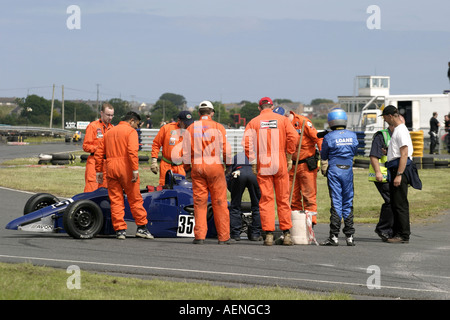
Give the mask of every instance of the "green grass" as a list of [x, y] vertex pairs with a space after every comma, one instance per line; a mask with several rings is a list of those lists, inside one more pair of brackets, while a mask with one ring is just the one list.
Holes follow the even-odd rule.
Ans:
[[[233, 288], [205, 283], [164, 281], [156, 279], [148, 280], [129, 277], [122, 277], [86, 272], [81, 270], [79, 276], [79, 289], [72, 287], [76, 282], [70, 278], [73, 274], [60, 269], [36, 266], [29, 264], [14, 264], [0, 263], [0, 300], [137, 300], [266, 300], [349, 300], [350, 296], [342, 293], [316, 294], [293, 289], [277, 287], [273, 288], [244, 286], [239, 288]], [[67, 285], [68, 281], [72, 289]]]

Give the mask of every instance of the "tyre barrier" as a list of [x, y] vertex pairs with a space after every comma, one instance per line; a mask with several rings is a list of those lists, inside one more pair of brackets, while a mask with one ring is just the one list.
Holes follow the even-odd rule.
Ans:
[[84, 154], [80, 155], [80, 159], [81, 161], [79, 162], [84, 163], [87, 161], [87, 160], [89, 156], [89, 154]]
[[447, 168], [449, 167], [449, 161], [447, 160], [437, 160], [434, 162], [435, 166], [436, 169]]
[[[149, 163], [149, 156], [141, 156], [140, 154], [139, 159], [139, 163]], [[81, 161], [79, 162], [84, 163], [88, 160], [89, 154], [84, 154], [80, 155], [80, 159]]]
[[433, 158], [423, 157], [422, 158], [422, 169], [434, 169], [435, 167], [434, 163], [434, 159]]
[[53, 165], [64, 165], [74, 163], [70, 160], [52, 160], [51, 163]]
[[368, 169], [370, 164], [370, 160], [368, 159], [355, 159], [354, 162], [353, 167], [363, 168]]
[[52, 159], [52, 155], [44, 154], [39, 154], [39, 156], [38, 156], [40, 160], [45, 161], [51, 161]]
[[139, 159], [139, 163], [149, 163], [149, 156], [144, 156], [140, 155], [138, 157]]
[[63, 154], [52, 154], [52, 160], [74, 160], [76, 159], [75, 155], [71, 154], [67, 154], [61, 153]]
[[72, 154], [66, 154], [62, 153], [64, 154], [39, 154], [38, 158], [39, 156], [38, 164], [44, 164], [49, 165], [47, 164], [58, 165], [64, 165], [74, 163], [76, 156]]
[[[39, 154], [38, 158], [39, 156], [38, 164], [45, 164], [62, 165], [74, 163], [75, 159], [76, 161], [76, 156], [73, 154], [67, 154], [61, 153], [63, 154]], [[149, 163], [150, 157], [144, 155], [140, 155], [139, 158], [139, 163], [143, 164], [144, 163]], [[89, 154], [84, 154], [80, 155], [80, 162], [84, 164], [87, 160], [89, 156]]]
[[422, 169], [422, 157], [413, 157], [413, 161], [415, 164], [417, 168], [418, 169]]
[[[364, 157], [369, 157], [371, 147], [374, 133], [372, 132], [355, 131], [358, 141], [357, 155], [366, 156]], [[424, 143], [424, 134], [422, 129], [418, 131], [410, 131], [410, 134], [413, 145], [413, 157], [423, 157]]]
[[413, 145], [413, 157], [423, 157], [424, 141], [424, 135], [423, 130], [418, 130], [420, 131], [410, 131], [410, 135]]
[[416, 165], [418, 170], [419, 169], [440, 169], [449, 168], [449, 161], [447, 160], [434, 160], [434, 158], [430, 157], [413, 157], [413, 161]]
[[358, 142], [359, 143], [358, 145], [357, 154], [360, 155], [364, 155], [365, 153], [365, 149], [366, 145], [365, 140], [365, 133], [362, 131], [358, 131], [356, 132], [355, 132], [357, 136]]

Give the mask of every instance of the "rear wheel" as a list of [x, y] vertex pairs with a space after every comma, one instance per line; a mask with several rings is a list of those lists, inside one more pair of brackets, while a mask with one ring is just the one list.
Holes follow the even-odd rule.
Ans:
[[63, 226], [67, 233], [72, 237], [78, 239], [88, 239], [92, 238], [99, 233], [103, 225], [103, 216], [102, 211], [97, 204], [90, 200], [80, 200], [72, 203], [65, 210], [63, 218]]
[[29, 213], [33, 212], [51, 205], [59, 202], [60, 200], [56, 197], [50, 194], [46, 193], [38, 193], [29, 198], [24, 207], [23, 215], [24, 214], [25, 215]]

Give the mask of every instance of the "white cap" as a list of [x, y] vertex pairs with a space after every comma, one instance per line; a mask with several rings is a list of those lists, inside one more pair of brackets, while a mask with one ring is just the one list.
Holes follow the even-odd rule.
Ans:
[[208, 108], [214, 110], [214, 108], [213, 104], [209, 101], [205, 100], [206, 101], [202, 101], [199, 105], [199, 109], [203, 109]]

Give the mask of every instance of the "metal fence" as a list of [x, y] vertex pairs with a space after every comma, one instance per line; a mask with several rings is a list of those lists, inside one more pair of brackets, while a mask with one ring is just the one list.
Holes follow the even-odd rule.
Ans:
[[[368, 132], [356, 131], [357, 136], [359, 141], [358, 150], [357, 154], [359, 155], [368, 157], [370, 152], [374, 132]], [[226, 129], [227, 139], [231, 146], [232, 150], [232, 154], [243, 151], [241, 143], [244, 133], [243, 129]], [[151, 152], [153, 140], [159, 131], [159, 129], [141, 129], [140, 138], [141, 136], [142, 150]], [[422, 137], [423, 141], [424, 147], [427, 148], [429, 144], [429, 139]]]
[[9, 136], [51, 136], [60, 135], [58, 136], [72, 135], [73, 131], [55, 128], [41, 127], [22, 126], [18, 126], [0, 125], [0, 135]]
[[[231, 146], [232, 150], [232, 154], [243, 151], [243, 147], [242, 147], [241, 143], [244, 133], [244, 129], [227, 129], [226, 131], [227, 135], [227, 139]], [[140, 135], [142, 146], [141, 151], [147, 151], [151, 152], [153, 140], [156, 136], [160, 129], [140, 129]]]

